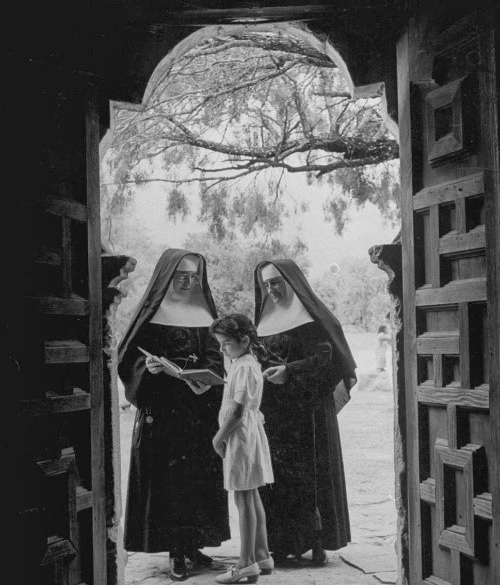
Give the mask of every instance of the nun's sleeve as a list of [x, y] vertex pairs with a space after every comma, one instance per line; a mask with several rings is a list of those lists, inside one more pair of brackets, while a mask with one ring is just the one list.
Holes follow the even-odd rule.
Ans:
[[224, 377], [224, 365], [223, 358], [216, 340], [206, 329], [205, 333], [206, 337], [204, 351], [202, 358], [198, 364], [193, 366], [200, 369], [203, 368], [211, 369], [221, 377]]
[[304, 358], [288, 362], [286, 366], [287, 378], [296, 388], [300, 388], [302, 391], [301, 399], [307, 403], [314, 403], [322, 396], [327, 393], [333, 380], [328, 379], [331, 373], [332, 357], [333, 353], [331, 344], [329, 340], [319, 339], [317, 328], [308, 327], [299, 340]]
[[146, 397], [143, 390], [142, 385], [143, 378], [146, 373], [145, 358], [134, 345], [127, 350], [127, 352], [118, 367], [118, 373], [124, 385], [125, 395], [128, 402], [139, 408], [143, 406]]

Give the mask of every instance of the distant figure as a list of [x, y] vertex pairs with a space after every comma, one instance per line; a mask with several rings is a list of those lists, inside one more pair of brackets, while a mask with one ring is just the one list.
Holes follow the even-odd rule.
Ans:
[[385, 325], [381, 325], [378, 329], [377, 343], [376, 354], [376, 371], [382, 372], [386, 370], [386, 351], [388, 347], [391, 342], [391, 336], [387, 334], [387, 328]]

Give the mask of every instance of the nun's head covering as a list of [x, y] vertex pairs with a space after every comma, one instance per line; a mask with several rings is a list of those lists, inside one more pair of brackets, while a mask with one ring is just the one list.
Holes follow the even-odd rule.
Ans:
[[[152, 323], [185, 327], [208, 327], [217, 316], [215, 305], [208, 284], [205, 258], [201, 255], [180, 249], [168, 249], [161, 256], [154, 270], [153, 274], [144, 294], [137, 307], [125, 334], [119, 346], [119, 363], [123, 360], [128, 348], [141, 329], [148, 323]], [[189, 290], [176, 292], [173, 283], [174, 276], [177, 271], [192, 273], [197, 272], [198, 277], [192, 284]]]
[[[296, 294], [291, 286], [283, 277], [278, 268], [271, 263], [265, 263], [257, 273], [257, 277], [262, 297], [262, 309], [257, 327], [257, 333], [259, 337], [268, 336], [287, 331], [314, 320]], [[279, 278], [283, 279], [283, 296], [279, 302], [275, 302], [267, 291], [265, 286], [265, 282], [274, 278]]]
[[214, 319], [208, 307], [207, 300], [204, 295], [200, 284], [202, 280], [200, 255], [191, 254], [183, 257], [177, 266], [169, 286], [161, 303], [156, 313], [149, 322], [156, 324], [185, 327], [209, 327]]
[[[314, 321], [328, 338], [332, 345], [333, 357], [332, 361], [335, 365], [336, 377], [356, 379], [355, 372], [356, 365], [341, 326], [338, 320], [312, 290], [303, 273], [293, 260], [285, 259], [279, 259], [260, 263], [256, 268], [254, 274], [255, 298], [255, 324], [260, 337], [293, 329], [304, 323]], [[276, 270], [293, 292], [302, 307], [298, 307], [297, 302], [292, 302], [289, 308], [275, 314], [282, 319], [283, 327], [277, 327], [282, 330], [271, 333], [262, 333], [268, 326], [270, 331], [274, 329], [273, 307], [279, 307], [279, 304], [269, 304], [272, 302], [263, 284], [262, 271], [270, 263]]]

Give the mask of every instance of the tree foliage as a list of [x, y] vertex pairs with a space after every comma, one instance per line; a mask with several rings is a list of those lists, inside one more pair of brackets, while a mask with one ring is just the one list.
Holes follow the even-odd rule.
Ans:
[[367, 260], [351, 260], [348, 265], [341, 268], [338, 274], [327, 273], [313, 282], [313, 288], [316, 293], [327, 306], [337, 317], [344, 326], [356, 331], [377, 331], [380, 324], [384, 323], [391, 306], [391, 302], [387, 289], [387, 276]]
[[231, 237], [221, 243], [209, 233], [189, 236], [185, 243], [185, 248], [203, 254], [206, 259], [210, 286], [218, 312], [222, 315], [234, 312], [240, 312], [245, 314], [253, 320], [254, 312], [254, 268], [262, 261], [277, 258], [287, 258], [295, 260], [307, 273], [309, 265], [304, 245], [298, 240], [291, 244], [287, 244], [275, 239], [261, 240], [242, 240]]
[[[203, 218], [209, 218], [212, 233], [220, 239], [228, 231], [223, 222], [241, 222], [247, 232], [257, 223], [263, 230], [272, 230], [274, 225], [262, 225], [261, 210], [269, 211], [271, 203], [284, 196], [283, 175], [305, 173], [311, 182], [325, 180], [341, 187], [341, 196], [334, 192], [326, 205], [327, 216], [335, 222], [336, 229], [341, 231], [346, 221], [349, 199], [359, 206], [370, 200], [389, 216], [396, 213], [398, 196], [395, 175], [387, 167], [383, 174], [388, 184], [383, 187], [377, 173], [366, 172], [368, 168], [388, 163], [398, 157], [398, 147], [383, 123], [378, 99], [353, 99], [344, 80], [333, 62], [304, 43], [273, 33], [239, 34], [209, 39], [177, 60], [158, 82], [148, 102], [140, 109], [122, 109], [117, 111], [117, 124], [110, 158], [114, 183], [117, 187], [111, 204], [117, 212], [133, 186], [150, 182], [159, 182], [167, 185], [168, 211], [172, 218], [185, 217], [191, 211], [189, 183], [199, 184]], [[249, 213], [248, 193], [258, 200], [253, 203], [259, 213]]]

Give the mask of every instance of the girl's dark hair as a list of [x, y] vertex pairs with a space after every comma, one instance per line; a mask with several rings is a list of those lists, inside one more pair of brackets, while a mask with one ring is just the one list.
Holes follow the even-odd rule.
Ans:
[[380, 325], [378, 329], [378, 333], [384, 332], [385, 334], [387, 331], [387, 329], [385, 325]]
[[258, 340], [256, 328], [246, 315], [239, 313], [234, 313], [229, 315], [218, 318], [210, 325], [210, 333], [213, 337], [216, 334], [225, 335], [240, 341], [247, 335], [250, 341], [250, 347], [252, 351], [258, 359], [263, 359], [267, 357], [267, 351], [263, 344]]

